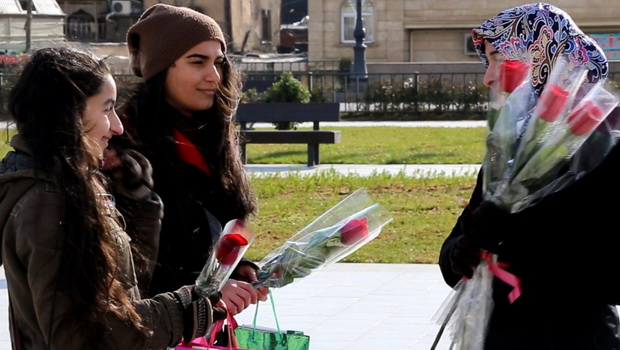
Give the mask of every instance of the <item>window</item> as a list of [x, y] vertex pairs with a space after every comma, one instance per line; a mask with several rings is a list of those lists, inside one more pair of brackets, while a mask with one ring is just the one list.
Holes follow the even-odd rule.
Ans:
[[464, 54], [467, 55], [473, 55], [477, 56], [478, 54], [473, 43], [471, 34], [466, 33], [465, 35], [464, 33]]
[[23, 11], [27, 11], [28, 9], [28, 7], [29, 1], [32, 7], [32, 9], [31, 7], [32, 12], [36, 12], [36, 8], [32, 0], [19, 0], [20, 5]]
[[[357, 13], [356, 5], [357, 1], [355, 0], [345, 0], [341, 8], [340, 14], [341, 22], [341, 43], [355, 43], [354, 31], [355, 29]], [[370, 43], [374, 41], [374, 12], [372, 3], [366, 0], [362, 0], [362, 17], [365, 34], [364, 43]]]

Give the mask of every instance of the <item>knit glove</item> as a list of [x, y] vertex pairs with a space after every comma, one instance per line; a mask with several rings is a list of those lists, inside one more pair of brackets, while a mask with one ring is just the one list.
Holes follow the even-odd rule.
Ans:
[[182, 310], [184, 323], [183, 334], [183, 341], [190, 342], [196, 338], [205, 336], [214, 321], [226, 319], [226, 312], [223, 308], [212, 307], [220, 302], [221, 296], [218, 292], [208, 297], [201, 297], [195, 291], [194, 285], [182, 287], [173, 293]]
[[151, 194], [153, 187], [152, 167], [148, 159], [138, 152], [130, 149], [122, 150], [115, 148], [105, 153], [115, 158], [117, 164], [120, 160], [120, 165], [115, 165], [112, 161], [108, 161], [109, 165], [104, 165], [103, 170], [110, 178], [114, 192], [121, 195], [134, 200], [140, 200], [146, 198]]

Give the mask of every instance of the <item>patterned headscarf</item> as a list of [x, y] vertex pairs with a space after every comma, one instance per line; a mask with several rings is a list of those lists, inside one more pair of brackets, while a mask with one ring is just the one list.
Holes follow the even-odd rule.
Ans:
[[484, 64], [488, 67], [488, 61], [484, 51], [484, 40], [490, 42], [499, 53], [506, 59], [528, 61], [532, 64], [532, 83], [536, 92], [540, 94], [559, 56], [558, 53], [568, 54], [570, 62], [576, 65], [584, 65], [588, 68], [587, 81], [592, 83], [608, 76], [608, 65], [607, 60], [603, 52], [596, 42], [581, 31], [566, 12], [555, 6], [544, 3], [533, 3], [505, 10], [472, 30], [472, 37], [475, 48]]

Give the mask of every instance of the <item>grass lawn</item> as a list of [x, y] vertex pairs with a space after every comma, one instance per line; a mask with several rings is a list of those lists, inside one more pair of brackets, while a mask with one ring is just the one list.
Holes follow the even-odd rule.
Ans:
[[333, 173], [329, 175], [315, 175], [307, 177], [296, 175], [284, 176], [252, 177], [252, 183], [259, 197], [260, 213], [249, 223], [258, 235], [246, 254], [248, 258], [258, 261], [273, 249], [279, 246], [289, 237], [303, 228], [324, 212], [362, 186], [376, 202], [384, 206], [393, 215], [393, 221], [384, 227], [380, 235], [359, 250], [343, 260], [349, 262], [414, 263], [437, 263], [439, 248], [462, 210], [463, 202], [469, 198], [475, 181], [474, 177], [439, 178], [418, 179], [400, 175], [392, 176], [383, 174], [368, 177], [348, 176]]
[[[439, 248], [462, 209], [462, 202], [468, 200], [475, 181], [473, 177], [442, 178], [438, 177], [421, 179], [398, 175], [379, 174], [366, 177], [328, 173], [309, 176], [291, 175], [252, 176], [252, 184], [259, 198], [260, 214], [249, 222], [258, 236], [246, 254], [248, 258], [257, 261], [334, 205], [359, 188], [364, 187], [372, 198], [386, 208], [392, 215], [394, 220], [385, 227], [377, 238], [342, 261], [351, 262], [414, 263], [437, 263]], [[390, 127], [342, 127], [333, 129], [342, 131], [342, 143], [334, 145], [321, 145], [322, 163], [347, 164], [478, 164], [483, 157], [486, 128], [412, 128]], [[249, 162], [257, 164], [306, 164], [306, 145], [252, 145], [248, 146]], [[11, 133], [7, 131], [0, 140], [0, 156], [9, 150], [8, 141]]]
[[[323, 129], [340, 130], [342, 135], [342, 143], [320, 145], [321, 163], [328, 164], [478, 164], [484, 155], [484, 139], [488, 131], [486, 127], [468, 128], [394, 127], [331, 127]], [[306, 164], [307, 158], [307, 145], [289, 144], [247, 144], [248, 164]]]

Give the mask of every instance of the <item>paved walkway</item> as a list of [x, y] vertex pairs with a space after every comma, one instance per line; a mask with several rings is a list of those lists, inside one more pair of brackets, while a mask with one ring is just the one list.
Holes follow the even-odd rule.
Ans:
[[[272, 289], [275, 302], [279, 325], [284, 329], [302, 330], [310, 336], [310, 350], [374, 350], [378, 349], [429, 350], [439, 329], [432, 319], [451, 291], [443, 281], [437, 264], [370, 264], [336, 263], [279, 289]], [[257, 325], [275, 327], [275, 321], [268, 303], [261, 303]], [[235, 317], [240, 324], [252, 324], [255, 308], [251, 307]], [[445, 334], [437, 349], [445, 350], [449, 349], [449, 339]]]
[[309, 167], [306, 165], [294, 165], [290, 164], [274, 165], [252, 164], [247, 166], [248, 171], [255, 176], [274, 176], [275, 173], [279, 176], [286, 176], [290, 174], [297, 174], [302, 176], [306, 176], [324, 172], [336, 172], [345, 175], [357, 175], [362, 176], [377, 175], [385, 173], [392, 174], [401, 174], [411, 177], [428, 177], [451, 176], [470, 176], [475, 177], [480, 167], [480, 164], [452, 164], [448, 165], [434, 164], [425, 164], [427, 165], [413, 164], [381, 165], [356, 164], [322, 164], [317, 166]]
[[[303, 331], [310, 336], [310, 350], [374, 350], [378, 349], [429, 350], [439, 328], [433, 321], [433, 317], [451, 291], [443, 282], [437, 264], [369, 264], [337, 263], [317, 271], [282, 288], [272, 289], [280, 328]], [[0, 350], [11, 350], [8, 326], [8, 301], [4, 271], [0, 268]], [[261, 303], [257, 325], [274, 328], [276, 324], [269, 303]], [[251, 325], [254, 317], [255, 307], [251, 307], [235, 317], [238, 323]], [[448, 350], [449, 339], [445, 334], [437, 350]]]

